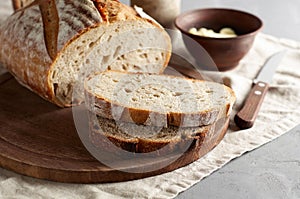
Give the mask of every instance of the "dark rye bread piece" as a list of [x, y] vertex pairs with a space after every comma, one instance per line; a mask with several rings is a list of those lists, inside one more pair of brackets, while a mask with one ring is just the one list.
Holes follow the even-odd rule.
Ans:
[[141, 73], [126, 73], [114, 71], [107, 71], [93, 75], [86, 79], [84, 86], [88, 108], [93, 112], [102, 117], [119, 121], [129, 122], [151, 126], [170, 126], [193, 127], [209, 125], [221, 118], [228, 117], [232, 111], [232, 107], [235, 101], [235, 96], [232, 90], [228, 87], [220, 83], [185, 78], [165, 75], [160, 75]]
[[90, 120], [90, 131], [91, 129], [90, 139], [94, 145], [106, 151], [118, 154], [122, 154], [123, 151], [137, 153], [148, 153], [155, 152], [151, 155], [163, 155], [174, 153], [183, 153], [193, 148], [198, 148], [197, 151], [201, 149], [203, 153], [215, 146], [223, 137], [228, 126], [228, 118], [223, 118], [210, 125], [199, 127], [188, 127], [182, 128], [173, 126], [160, 128], [161, 127], [148, 126], [116, 121], [97, 116]]
[[111, 69], [122, 71], [162, 73], [167, 65], [170, 57], [171, 47], [170, 38], [161, 26], [148, 19], [142, 18], [134, 9], [123, 4], [116, 0], [36, 0], [32, 2], [22, 1], [26, 6], [16, 5], [22, 7], [0, 24], [0, 63], [12, 73], [20, 83], [44, 98], [62, 107], [71, 106], [73, 89], [75, 84], [86, 73]]

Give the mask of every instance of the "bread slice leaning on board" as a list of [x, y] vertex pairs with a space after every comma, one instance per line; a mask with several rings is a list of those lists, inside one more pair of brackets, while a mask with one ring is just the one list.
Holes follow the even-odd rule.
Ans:
[[4, 21], [0, 26], [0, 63], [14, 75], [19, 82], [42, 97], [62, 107], [72, 106], [72, 94], [74, 85], [83, 74], [98, 71], [109, 69], [130, 72], [139, 72], [162, 73], [167, 65], [171, 54], [171, 44], [169, 36], [161, 26], [150, 20], [142, 18], [134, 9], [123, 4], [116, 0], [36, 0], [30, 4], [18, 10]]
[[86, 98], [86, 103], [89, 110], [102, 117], [119, 121], [128, 122], [150, 126], [169, 126], [192, 127], [209, 125], [221, 118], [229, 117], [236, 98], [234, 93], [228, 86], [214, 82], [191, 79], [173, 76], [142, 73], [127, 73], [115, 71], [106, 71], [91, 76], [86, 79], [84, 86]]
[[91, 115], [91, 119], [90, 132], [89, 136], [93, 145], [109, 152], [118, 153], [125, 151], [136, 153], [147, 153], [154, 152], [154, 155], [158, 153], [160, 155], [172, 153], [184, 152], [190, 149], [190, 147], [197, 147], [201, 148], [201, 152], [204, 153], [215, 145], [224, 136], [228, 122], [228, 118], [223, 118], [210, 125], [198, 127], [188, 127], [184, 128], [172, 126], [168, 127], [158, 127], [141, 125], [125, 122], [116, 121], [98, 116], [93, 118]]

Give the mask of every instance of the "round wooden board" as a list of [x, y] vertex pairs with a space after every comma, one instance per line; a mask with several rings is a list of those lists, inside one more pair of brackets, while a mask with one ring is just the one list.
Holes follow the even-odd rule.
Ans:
[[196, 160], [208, 152], [220, 142], [226, 132], [228, 125], [228, 120], [220, 126], [215, 126], [216, 136], [204, 145], [195, 142], [188, 151], [171, 163], [160, 169], [148, 172], [125, 172], [124, 169], [129, 171], [138, 168], [142, 171], [145, 166], [154, 168], [163, 163], [174, 159], [174, 155], [159, 157], [151, 157], [140, 160], [138, 165], [133, 160], [117, 160], [120, 168], [110, 168], [102, 164], [93, 157], [86, 149], [83, 145], [76, 131], [72, 115], [72, 109], [68, 108], [62, 109], [42, 99], [17, 83], [15, 79], [7, 74], [0, 76], [0, 166], [21, 174], [37, 178], [61, 182], [78, 183], [93, 183], [116, 182], [143, 178], [171, 171], [186, 165]]

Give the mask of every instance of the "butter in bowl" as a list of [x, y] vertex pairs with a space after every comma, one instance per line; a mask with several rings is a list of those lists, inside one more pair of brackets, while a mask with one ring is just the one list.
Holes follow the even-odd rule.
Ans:
[[203, 56], [194, 45], [195, 41], [202, 47], [204, 48], [211, 57], [219, 71], [226, 71], [235, 68], [243, 57], [248, 53], [252, 46], [258, 32], [262, 29], [263, 23], [257, 16], [243, 11], [230, 9], [216, 8], [209, 8], [205, 9], [198, 9], [185, 12], [178, 16], [175, 20], [175, 25], [183, 34], [183, 40], [187, 49], [196, 60], [202, 68], [209, 70], [215, 70], [215, 66], [204, 65], [206, 64], [201, 62]]

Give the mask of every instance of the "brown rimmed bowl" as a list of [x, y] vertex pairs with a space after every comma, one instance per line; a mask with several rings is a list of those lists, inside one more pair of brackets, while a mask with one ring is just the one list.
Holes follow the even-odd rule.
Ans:
[[[262, 29], [263, 23], [257, 16], [243, 11], [230, 9], [216, 8], [209, 8], [207, 9], [200, 9], [188, 11], [178, 16], [175, 20], [175, 26], [182, 32], [185, 45], [188, 50], [195, 59], [201, 63], [203, 58], [193, 43], [195, 41], [203, 47], [211, 57], [220, 72], [235, 68], [243, 57], [248, 53], [252, 46], [258, 32]], [[189, 29], [193, 27], [197, 28], [203, 27], [212, 29], [216, 32], [225, 27], [231, 27], [236, 33], [238, 37], [228, 38], [215, 38], [200, 36], [189, 33]], [[216, 68], [211, 66], [203, 64], [203, 68], [210, 70], [211, 69]]]

